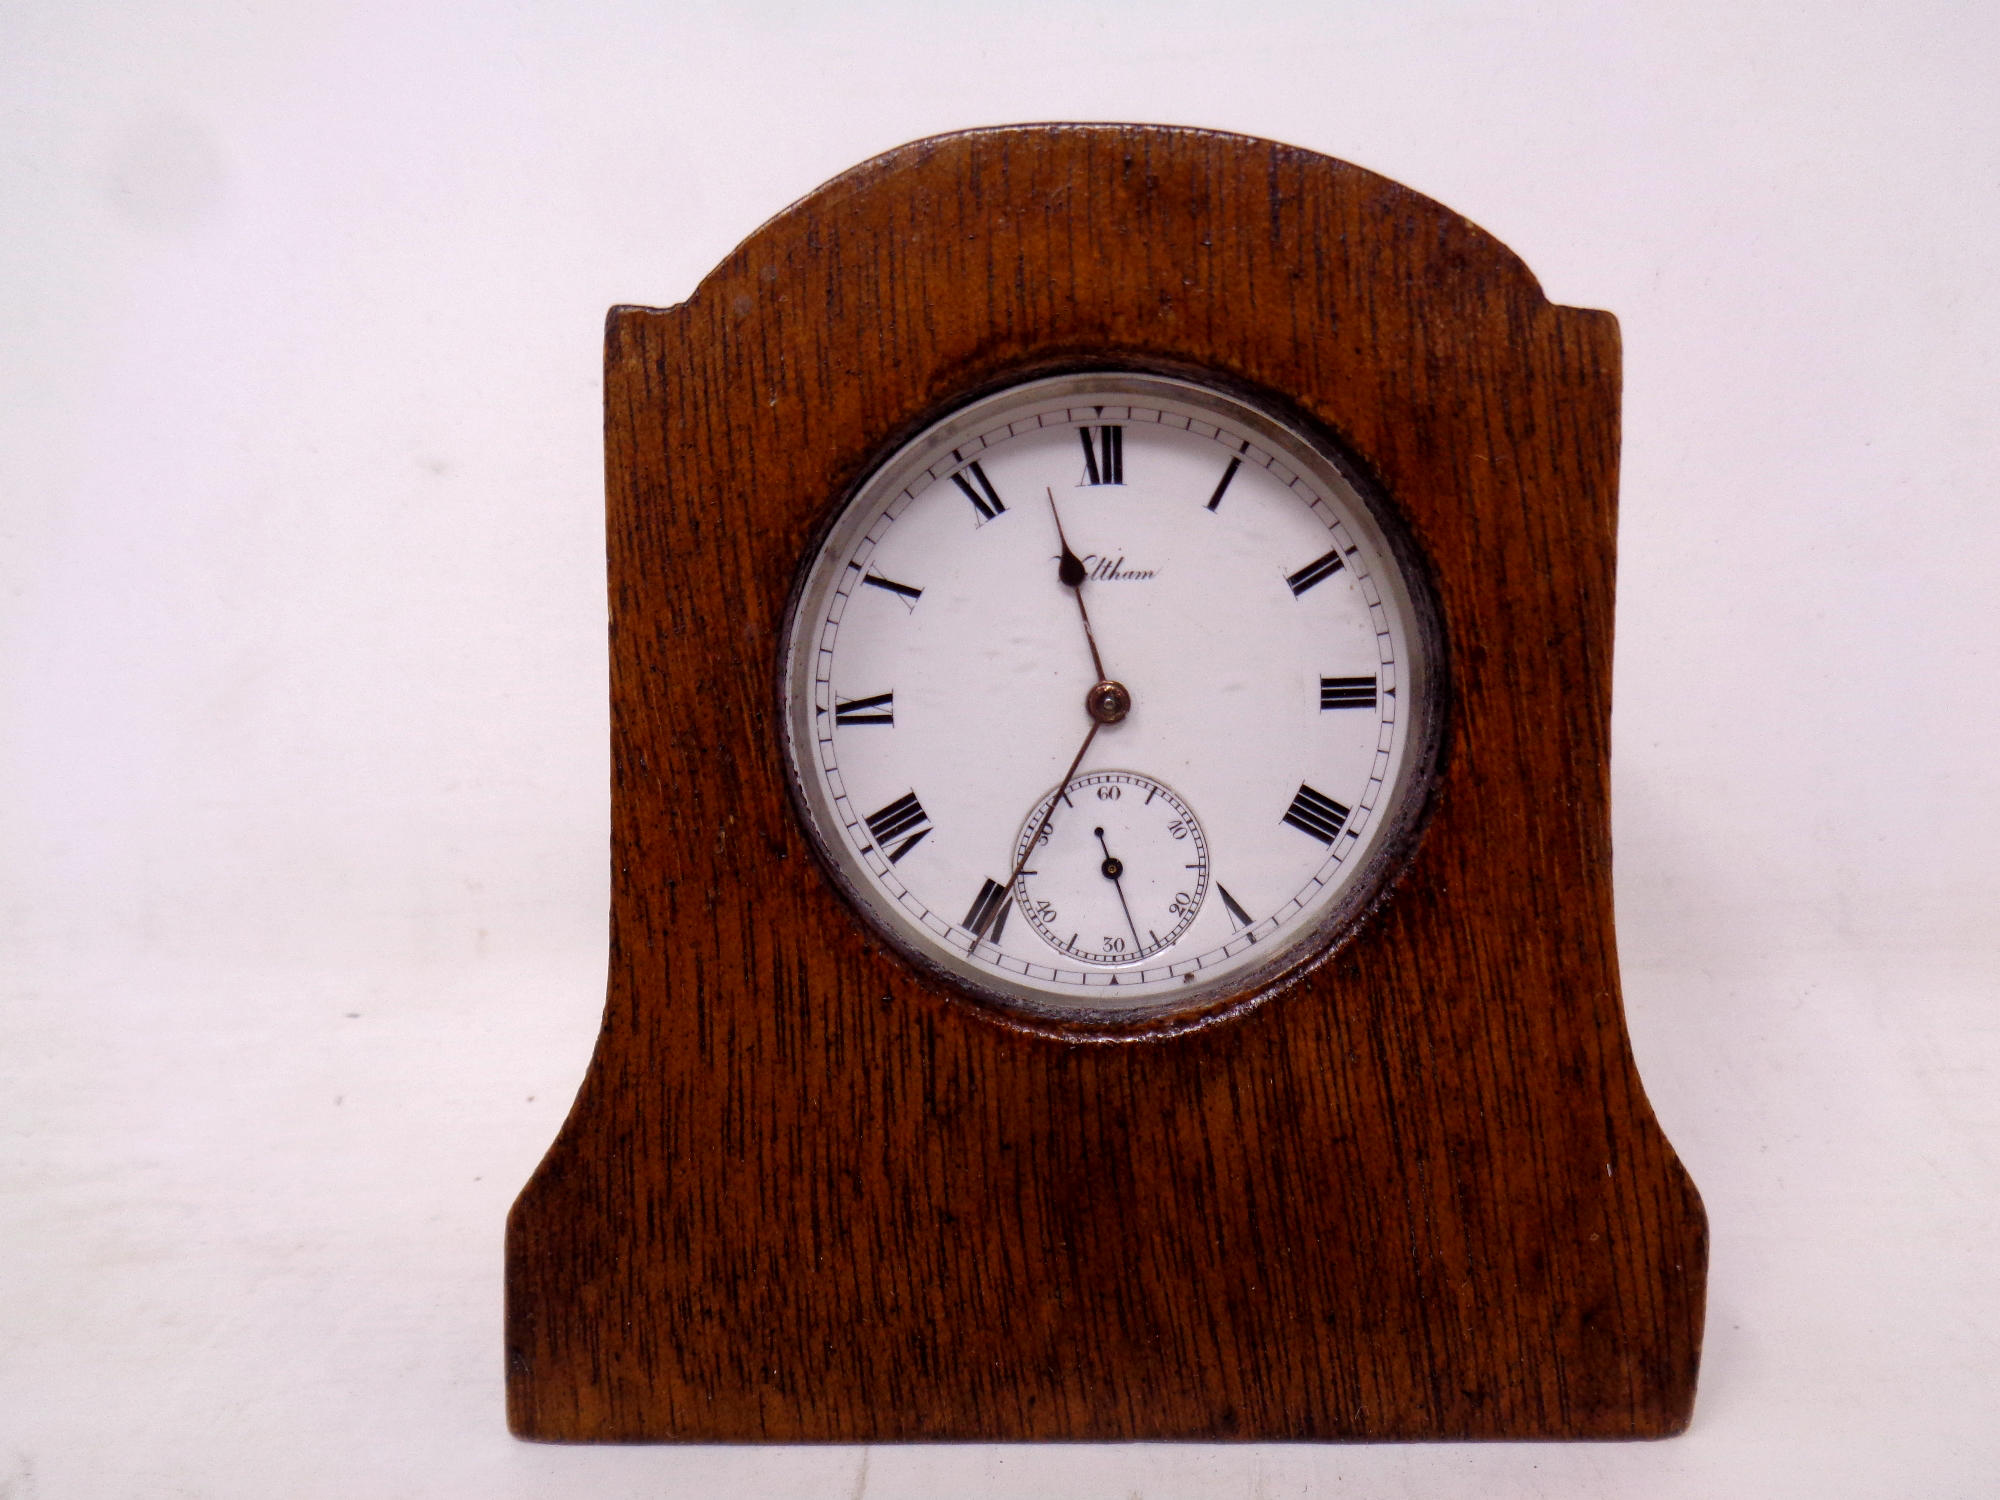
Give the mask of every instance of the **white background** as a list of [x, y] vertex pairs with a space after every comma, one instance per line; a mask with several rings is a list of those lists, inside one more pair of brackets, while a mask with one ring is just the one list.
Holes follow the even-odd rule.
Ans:
[[[1987, 1496], [2000, 1489], [2000, 1021], [1996, 414], [2000, 341], [2000, 11], [1982, 4], [988, 4], [778, 5], [115, 4], [14, 0], [0, 11], [0, 1470], [0, 1496], [673, 1496]], [[1554, 299], [1617, 312], [1627, 352], [1615, 764], [1619, 913], [1632, 1033], [1654, 1103], [1706, 1196], [1715, 1235], [1707, 1351], [1694, 1429], [1678, 1441], [1629, 1446], [569, 1449], [518, 1444], [503, 1431], [500, 1353], [500, 1224], [583, 1072], [605, 968], [607, 769], [598, 385], [600, 318], [612, 302], [670, 303], [770, 213], [855, 161], [916, 136], [965, 125], [1051, 118], [1163, 120], [1264, 134], [1361, 162], [1457, 208], [1522, 253]]]

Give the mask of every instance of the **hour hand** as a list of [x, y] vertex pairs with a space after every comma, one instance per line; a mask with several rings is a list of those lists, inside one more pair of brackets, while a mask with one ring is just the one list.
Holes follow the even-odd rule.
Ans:
[[1061, 538], [1060, 525], [1058, 521], [1061, 552], [1059, 557], [1058, 576], [1062, 585], [1079, 590], [1086, 577], [1085, 566], [1081, 559], [1069, 549], [1065, 538]]
[[1044, 487], [1058, 534], [1060, 550], [1058, 565], [1058, 575], [1060, 583], [1069, 588], [1080, 589], [1086, 578], [1085, 564], [1069, 547], [1051, 487]]
[[1100, 682], [1108, 680], [1095, 641], [1081, 589], [1086, 577], [1085, 564], [1069, 547], [1051, 487], [1046, 491], [1058, 534], [1060, 549], [1058, 564], [1058, 577], [1061, 584], [1071, 589], [1076, 600], [1096, 674]]

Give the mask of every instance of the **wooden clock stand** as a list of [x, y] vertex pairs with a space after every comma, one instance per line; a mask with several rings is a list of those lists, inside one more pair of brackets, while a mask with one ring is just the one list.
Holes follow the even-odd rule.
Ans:
[[[512, 1430], [533, 1439], [751, 1441], [1627, 1438], [1673, 1434], [1689, 1421], [1702, 1327], [1706, 1229], [1699, 1198], [1647, 1107], [1624, 1031], [1614, 939], [1607, 807], [1620, 339], [1609, 314], [1550, 305], [1518, 258], [1459, 215], [1365, 170], [1273, 142], [1161, 127], [1052, 125], [975, 131], [911, 144], [850, 171], [768, 222], [677, 307], [614, 309], [605, 338], [615, 869], [609, 990], [598, 1048], [571, 1115], [508, 1221], [506, 1354]], [[1031, 373], [1096, 367], [1195, 372], [1279, 399], [1341, 439], [1387, 495], [1423, 558], [1442, 622], [1448, 732], [1427, 820], [1401, 878], [1349, 940], [1292, 985], [1212, 1024], [1118, 1039], [1056, 1039], [1006, 1023], [891, 954], [829, 885], [787, 800], [776, 665], [789, 595], [827, 514], [899, 441], [957, 403]]]

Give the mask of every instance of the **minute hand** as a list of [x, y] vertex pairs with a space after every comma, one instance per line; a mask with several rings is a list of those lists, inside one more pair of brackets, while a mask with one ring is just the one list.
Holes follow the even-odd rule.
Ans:
[[1053, 816], [1056, 802], [1061, 800], [1101, 726], [1101, 722], [1093, 720], [1064, 777], [1048, 804], [1008, 878], [1005, 889], [1011, 892]]

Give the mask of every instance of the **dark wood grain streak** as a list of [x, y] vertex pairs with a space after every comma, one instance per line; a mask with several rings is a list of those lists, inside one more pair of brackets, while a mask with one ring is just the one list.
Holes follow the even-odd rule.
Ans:
[[[1624, 1032], [1612, 922], [1607, 788], [1620, 342], [1611, 316], [1550, 305], [1520, 261], [1462, 217], [1375, 175], [1309, 152], [1244, 138], [1157, 127], [1045, 126], [970, 132], [909, 145], [840, 177], [763, 226], [677, 308], [613, 310], [605, 346], [613, 719], [613, 918], [609, 992], [597, 1051], [570, 1118], [509, 1219], [506, 1332], [510, 1423], [521, 1436], [557, 1440], [1334, 1439], [1658, 1437], [1689, 1420], [1703, 1319], [1704, 1212], [1645, 1101]], [[1087, 363], [1194, 370], [1290, 401], [1337, 436], [1385, 486], [1434, 575], [1452, 684], [1449, 746], [1429, 823], [1401, 884], [1346, 948], [1268, 1002], [1203, 1029], [1127, 1042], [1065, 1042], [1009, 1029], [885, 954], [821, 876], [783, 789], [775, 660], [787, 596], [816, 526], [887, 448], [955, 400], [1032, 372]]]

